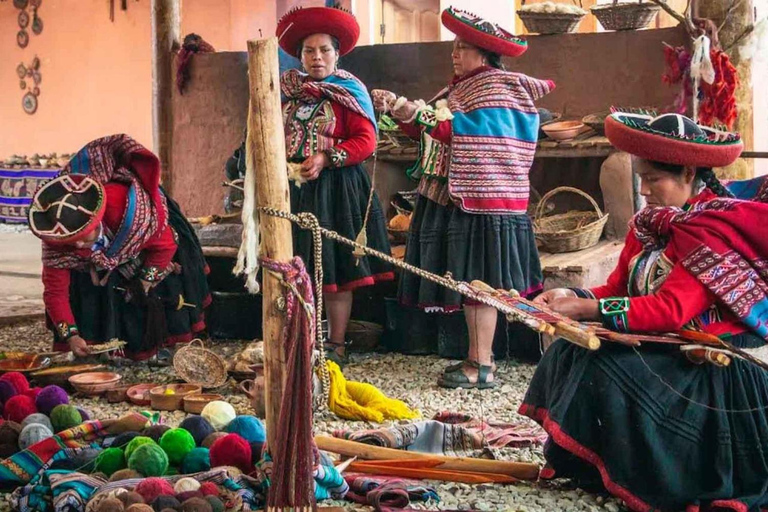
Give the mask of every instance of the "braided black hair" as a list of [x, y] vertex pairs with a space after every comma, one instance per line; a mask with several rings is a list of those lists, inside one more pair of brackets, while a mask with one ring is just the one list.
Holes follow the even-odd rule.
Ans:
[[504, 65], [501, 60], [501, 55], [497, 53], [492, 52], [479, 48], [477, 49], [486, 60], [487, 64], [491, 67], [505, 71], [506, 69]]
[[[735, 196], [729, 191], [725, 187], [718, 179], [712, 168], [708, 167], [696, 167], [696, 177], [702, 181], [705, 185], [708, 188], [719, 197], [724, 197], [731, 198]], [[684, 171], [686, 167], [681, 165], [671, 164], [660, 162], [650, 161], [651, 166], [659, 170], [680, 176]]]

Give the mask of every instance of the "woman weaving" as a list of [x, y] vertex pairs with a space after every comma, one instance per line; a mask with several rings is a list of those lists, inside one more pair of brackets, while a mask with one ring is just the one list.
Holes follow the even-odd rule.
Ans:
[[[768, 374], [757, 366], [737, 358], [729, 366], [695, 365], [669, 346], [648, 344], [638, 350], [610, 343], [593, 353], [558, 339], [543, 356], [519, 411], [542, 424], [551, 436], [545, 448], [547, 477], [570, 477], [586, 488], [604, 488], [625, 501], [632, 510], [756, 510], [768, 505]], [[727, 339], [738, 348], [763, 347], [768, 336], [768, 243], [759, 219], [768, 219], [768, 185], [754, 190], [738, 185], [733, 191], [750, 191], [750, 200], [739, 200], [717, 180], [711, 168], [729, 165], [739, 156], [743, 145], [737, 135], [703, 128], [684, 116], [668, 114], [657, 117], [617, 112], [606, 118], [606, 135], [615, 147], [639, 157], [640, 190], [649, 205], [634, 217], [619, 263], [605, 285], [588, 290], [560, 289], [545, 292], [535, 300], [576, 320], [598, 320], [611, 329], [624, 332], [696, 330]]]
[[56, 178], [43, 185], [36, 193], [29, 211], [29, 224], [33, 233], [43, 241], [43, 296], [48, 320], [54, 331], [54, 350], [72, 350], [75, 356], [81, 357], [89, 354], [89, 345], [116, 338], [127, 342], [126, 351], [128, 357], [139, 360], [153, 357], [161, 346], [192, 340], [193, 335], [205, 329], [203, 309], [211, 302], [205, 274], [207, 269], [197, 237], [175, 203], [160, 188], [160, 164], [156, 156], [126, 135], [115, 135], [93, 141], [78, 152]]
[[[373, 195], [367, 226], [364, 220], [371, 190], [370, 178], [361, 163], [374, 153], [376, 142], [376, 121], [368, 90], [355, 76], [338, 68], [339, 58], [353, 50], [359, 36], [359, 25], [352, 14], [337, 8], [314, 7], [293, 9], [278, 22], [277, 31], [280, 48], [302, 60], [303, 72], [293, 68], [282, 75], [281, 81], [287, 160], [301, 165], [301, 187], [291, 187], [292, 212], [313, 212], [322, 227], [333, 230], [350, 239], [355, 239], [364, 227], [369, 247], [387, 253], [391, 252], [383, 212], [377, 196]], [[345, 335], [350, 316], [353, 289], [395, 279], [391, 265], [380, 260], [364, 257], [358, 261], [351, 250], [328, 239], [323, 239], [323, 290], [329, 327], [329, 339], [325, 343], [329, 358], [341, 363], [345, 356]], [[311, 275], [314, 263], [311, 231], [295, 229], [296, 251], [305, 262]]]
[[[555, 83], [505, 71], [501, 62], [501, 55], [516, 57], [526, 51], [527, 43], [493, 24], [467, 12], [450, 7], [441, 14], [442, 23], [457, 35], [452, 53], [454, 80], [427, 105], [422, 101], [413, 102], [388, 91], [373, 91], [376, 109], [390, 112], [407, 135], [421, 140], [421, 155], [416, 167], [409, 171], [411, 177], [419, 180], [419, 198], [412, 219], [405, 258], [407, 263], [440, 275], [450, 272], [455, 279], [466, 281], [481, 279], [495, 288], [520, 290], [525, 296], [540, 291], [543, 280], [532, 228], [527, 212], [530, 170], [536, 145], [539, 117], [533, 101], [552, 91]], [[495, 386], [492, 348], [498, 313], [492, 308], [463, 300], [460, 295], [409, 273], [403, 273], [399, 291], [401, 303], [431, 311], [450, 312], [464, 309], [469, 335], [469, 358], [461, 364], [447, 367], [437, 381], [442, 386], [452, 388], [490, 388]]]

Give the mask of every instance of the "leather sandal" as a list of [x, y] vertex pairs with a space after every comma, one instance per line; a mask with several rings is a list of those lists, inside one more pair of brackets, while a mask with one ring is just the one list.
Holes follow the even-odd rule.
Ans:
[[323, 346], [324, 346], [325, 358], [334, 362], [341, 368], [349, 361], [346, 354], [346, 343], [335, 343], [325, 339]]
[[[443, 373], [453, 372], [457, 370], [462, 368], [466, 363], [471, 365], [472, 361], [469, 359], [465, 359], [457, 363], [452, 364], [448, 366], [444, 369]], [[495, 362], [495, 359], [492, 355], [491, 359], [492, 363], [491, 365], [492, 369], [490, 372], [495, 373], [497, 369], [497, 366]]]
[[490, 365], [481, 365], [475, 361], [467, 361], [464, 363], [478, 369], [477, 381], [472, 383], [463, 371], [463, 366], [451, 371], [446, 371], [438, 380], [438, 385], [445, 388], [456, 389], [456, 388], [471, 389], [475, 388], [480, 389], [490, 389], [496, 387], [496, 380], [490, 381], [487, 378], [493, 374], [493, 367]]

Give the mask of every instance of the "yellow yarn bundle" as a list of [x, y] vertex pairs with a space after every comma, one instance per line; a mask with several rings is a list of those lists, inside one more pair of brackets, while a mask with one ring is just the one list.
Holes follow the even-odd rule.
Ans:
[[338, 365], [332, 361], [326, 361], [330, 377], [329, 409], [341, 418], [352, 420], [361, 420], [381, 423], [385, 420], [414, 419], [420, 417], [420, 413], [411, 409], [402, 401], [388, 397], [374, 386], [370, 384], [346, 380]]

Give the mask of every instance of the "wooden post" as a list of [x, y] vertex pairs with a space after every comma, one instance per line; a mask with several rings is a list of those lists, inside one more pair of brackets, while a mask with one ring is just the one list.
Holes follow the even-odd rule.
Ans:
[[[258, 186], [255, 201], [256, 207], [268, 207], [290, 212], [289, 188], [280, 96], [277, 37], [264, 40], [248, 41], [250, 96], [248, 136], [249, 153]], [[281, 344], [284, 317], [277, 305], [279, 298], [283, 296], [283, 291], [277, 279], [268, 272], [263, 271], [263, 336], [265, 348], [264, 359], [267, 442], [269, 447], [275, 446], [287, 433], [278, 431], [278, 425], [282, 393], [285, 384], [287, 360], [284, 348]], [[292, 234], [290, 221], [260, 214], [261, 255], [280, 262], [287, 262], [293, 257]]]
[[180, 0], [151, 0], [152, 62], [152, 110], [153, 146], [161, 165], [161, 181], [167, 192], [172, 190], [171, 156], [172, 146], [172, 128], [173, 118], [172, 99], [173, 77], [172, 68], [175, 50], [180, 45]]
[[[725, 20], [724, 26], [719, 32], [719, 38], [722, 48], [727, 52], [738, 72], [739, 82], [735, 96], [738, 112], [738, 116], [733, 129], [741, 134], [745, 150], [754, 150], [753, 97], [752, 68], [752, 61], [743, 61], [739, 58], [737, 40], [754, 21], [753, 1], [749, 0], [699, 0], [696, 4], [695, 17], [712, 19], [718, 26]], [[720, 178], [743, 179], [751, 178], [754, 174], [754, 162], [750, 159], [739, 159], [732, 165], [717, 172]]]

